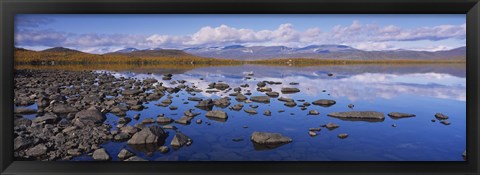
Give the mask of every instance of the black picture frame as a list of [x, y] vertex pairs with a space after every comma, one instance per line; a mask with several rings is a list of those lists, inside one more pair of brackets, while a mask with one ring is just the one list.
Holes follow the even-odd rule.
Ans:
[[[480, 160], [479, 130], [480, 124], [478, 109], [480, 100], [478, 85], [480, 81], [479, 77], [480, 5], [479, 0], [257, 0], [138, 0], [42, 0], [2, 0], [0, 4], [1, 17], [0, 68], [0, 162], [0, 171], [2, 175], [21, 174], [165, 174], [283, 174], [406, 174], [479, 174]], [[13, 161], [13, 70], [14, 32], [14, 15], [23, 13], [42, 14], [178, 14], [186, 13], [191, 14], [466, 14], [467, 28], [467, 147], [468, 157], [466, 162], [127, 162], [51, 162], [29, 161]]]

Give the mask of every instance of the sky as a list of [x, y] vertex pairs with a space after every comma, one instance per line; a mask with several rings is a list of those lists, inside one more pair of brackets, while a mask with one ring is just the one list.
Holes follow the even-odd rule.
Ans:
[[218, 14], [212, 15], [192, 14], [124, 15], [114, 14], [110, 15], [98, 14], [43, 14], [22, 14], [15, 17], [15, 46], [35, 50], [41, 50], [53, 47], [65, 47], [91, 53], [105, 53], [127, 48], [146, 49], [150, 48], [181, 49], [193, 47], [223, 47], [231, 45], [258, 46], [275, 46], [304, 47], [310, 45], [333, 44], [341, 44], [364, 50], [395, 50], [400, 49], [430, 51], [446, 50], [466, 46], [466, 18], [465, 14], [399, 15], [360, 15], [356, 14], [342, 15], [328, 15], [324, 14], [306, 15], [293, 14], [271, 15], [256, 14], [248, 15], [238, 14], [226, 15]]

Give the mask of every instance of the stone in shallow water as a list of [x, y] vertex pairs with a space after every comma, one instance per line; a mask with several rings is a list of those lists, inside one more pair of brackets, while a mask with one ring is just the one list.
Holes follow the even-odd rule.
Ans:
[[192, 144], [192, 139], [184, 134], [179, 132], [177, 132], [171, 142], [170, 145], [174, 147], [181, 147], [185, 145], [187, 145], [187, 146], [191, 144]]
[[254, 132], [251, 137], [251, 141], [258, 144], [263, 144], [267, 145], [272, 144], [283, 144], [292, 142], [292, 139], [288, 137], [282, 135], [278, 133], [262, 132]]
[[254, 102], [265, 103], [270, 103], [270, 97], [266, 96], [253, 96], [249, 99]]
[[217, 118], [223, 119], [227, 119], [228, 117], [227, 113], [223, 111], [219, 110], [212, 110], [214, 111], [209, 111], [206, 113], [206, 117]]
[[319, 115], [320, 113], [316, 110], [310, 110], [309, 113], [309, 115]]
[[301, 91], [297, 88], [289, 87], [285, 87], [281, 89], [281, 92], [285, 94], [296, 93]]
[[349, 135], [345, 133], [340, 133], [342, 134], [338, 134], [338, 138], [343, 139], [347, 138]]
[[99, 161], [105, 161], [110, 160], [110, 157], [104, 148], [100, 148], [102, 149], [95, 150], [93, 154], [93, 159]]
[[413, 114], [405, 113], [396, 112], [392, 112], [387, 115], [394, 119], [405, 118], [411, 117], [415, 117], [417, 115]]
[[447, 115], [441, 113], [437, 113], [436, 112], [435, 117], [440, 120], [445, 120], [449, 118]]
[[336, 104], [336, 101], [327, 99], [321, 99], [317, 100], [313, 102], [312, 103], [312, 104], [321, 106], [326, 107], [332, 106], [332, 105]]
[[142, 129], [141, 131], [134, 134], [131, 139], [129, 139], [127, 143], [130, 144], [134, 145], [137, 144], [155, 144], [160, 142], [161, 140], [166, 138], [167, 134], [161, 127], [154, 125]]
[[328, 116], [342, 119], [349, 120], [356, 120], [375, 121], [383, 121], [384, 119], [385, 118], [383, 113], [382, 112], [370, 111], [350, 111], [348, 112], [333, 112], [329, 114], [328, 115]]
[[125, 149], [122, 149], [118, 155], [117, 155], [119, 159], [125, 159], [129, 158], [133, 156], [134, 156], [136, 155], [131, 152]]

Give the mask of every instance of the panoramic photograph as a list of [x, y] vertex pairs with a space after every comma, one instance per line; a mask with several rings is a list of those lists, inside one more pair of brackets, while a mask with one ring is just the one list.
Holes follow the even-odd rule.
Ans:
[[407, 15], [361, 14], [338, 15], [328, 14], [303, 15], [295, 14], [270, 15], [264, 14], [190, 14], [23, 14], [15, 16], [14, 51], [14, 159], [18, 161], [466, 161], [466, 14]]

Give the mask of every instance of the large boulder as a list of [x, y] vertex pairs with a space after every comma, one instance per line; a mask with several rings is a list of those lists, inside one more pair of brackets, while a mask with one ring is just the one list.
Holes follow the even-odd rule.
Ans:
[[337, 118], [348, 120], [357, 120], [376, 121], [383, 121], [384, 119], [385, 118], [383, 113], [382, 112], [370, 111], [350, 111], [348, 112], [333, 112], [328, 114], [328, 116], [332, 117]]
[[166, 138], [167, 134], [162, 128], [156, 125], [151, 126], [147, 127], [146, 127], [141, 130], [141, 131], [134, 134], [131, 139], [129, 139], [127, 143], [132, 145], [145, 144], [156, 144], [162, 140]]
[[292, 139], [288, 137], [282, 135], [278, 133], [260, 132], [254, 132], [251, 137], [251, 141], [257, 144], [266, 145], [268, 145], [283, 144], [292, 142]]
[[92, 106], [86, 110], [83, 110], [77, 113], [76, 113], [75, 117], [73, 121], [74, 125], [81, 127], [87, 126], [98, 126], [102, 124], [106, 119], [105, 115], [96, 108], [97, 107]]
[[26, 153], [27, 156], [36, 157], [45, 156], [47, 152], [47, 147], [43, 144], [39, 144], [27, 150]]

